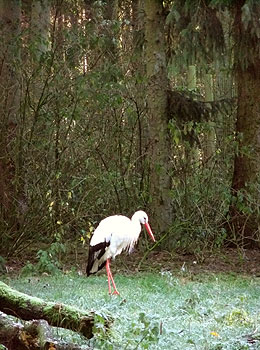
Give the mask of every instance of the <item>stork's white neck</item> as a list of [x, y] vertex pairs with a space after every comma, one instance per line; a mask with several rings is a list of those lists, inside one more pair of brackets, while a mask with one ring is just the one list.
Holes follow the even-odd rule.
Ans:
[[134, 217], [134, 215], [131, 219], [132, 224], [135, 228], [134, 232], [139, 236], [139, 235], [141, 231], [141, 225], [140, 221], [138, 217]]

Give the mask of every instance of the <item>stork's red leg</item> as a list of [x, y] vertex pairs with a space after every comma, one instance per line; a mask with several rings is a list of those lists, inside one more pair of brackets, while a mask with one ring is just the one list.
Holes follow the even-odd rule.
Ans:
[[111, 279], [114, 290], [113, 294], [119, 295], [120, 294], [117, 290], [112, 274], [110, 268], [110, 259], [107, 259], [106, 266], [107, 272], [109, 283], [109, 294], [111, 294], [111, 292], [110, 279]]
[[106, 269], [107, 273], [108, 283], [109, 294], [111, 294], [111, 290], [110, 277], [111, 272], [110, 271], [109, 262], [109, 258], [106, 262]]
[[113, 278], [111, 271], [110, 270], [110, 275], [111, 279], [114, 289], [113, 295], [114, 294], [118, 295], [121, 293], [118, 292], [114, 281]]

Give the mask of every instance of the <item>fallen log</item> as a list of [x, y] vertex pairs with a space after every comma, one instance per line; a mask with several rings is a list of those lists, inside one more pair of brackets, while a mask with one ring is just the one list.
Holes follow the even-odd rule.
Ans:
[[43, 320], [23, 321], [22, 324], [19, 320], [15, 320], [0, 311], [0, 343], [7, 347], [4, 349], [13, 350], [26, 350], [30, 349], [37, 350], [86, 350], [90, 348], [86, 346], [79, 346], [75, 344], [67, 343], [61, 340], [56, 339], [53, 335], [51, 327], [48, 325], [47, 321]]
[[[6, 314], [11, 315], [26, 320], [38, 320], [42, 319], [47, 321], [49, 325], [69, 329], [80, 333], [89, 339], [93, 336], [93, 332], [95, 312], [91, 311], [83, 311], [71, 306], [60, 303], [51, 302], [47, 302], [39, 298], [30, 296], [15, 290], [3, 282], [0, 282], [0, 310]], [[105, 320], [105, 326], [108, 327], [112, 320], [110, 317], [104, 316]]]

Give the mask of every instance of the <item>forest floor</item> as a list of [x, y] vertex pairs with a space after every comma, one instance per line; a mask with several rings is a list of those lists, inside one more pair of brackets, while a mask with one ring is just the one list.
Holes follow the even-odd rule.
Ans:
[[[242, 249], [228, 249], [212, 252], [205, 252], [202, 254], [186, 254], [172, 253], [165, 251], [151, 251], [144, 260], [143, 253], [135, 251], [131, 254], [124, 253], [116, 258], [113, 262], [113, 270], [120, 273], [132, 274], [141, 271], [153, 272], [154, 271], [189, 272], [193, 274], [208, 273], [227, 273], [231, 272], [248, 275], [260, 276], [260, 250]], [[73, 252], [66, 254], [66, 258], [64, 262], [64, 270], [68, 271], [72, 267], [76, 267], [79, 272], [84, 274], [85, 270], [85, 266], [87, 259], [87, 253], [85, 249], [79, 248], [76, 254]], [[33, 263], [36, 256], [36, 251], [35, 255], [31, 253], [25, 254], [21, 257], [13, 257], [9, 259], [6, 264], [8, 272], [19, 273], [20, 269], [29, 261]]]
[[237, 249], [226, 249], [228, 250], [211, 253], [206, 253], [202, 255], [170, 253], [166, 251], [154, 251], [149, 254], [146, 260], [142, 262], [140, 267], [140, 263], [142, 256], [138, 254], [124, 255], [119, 258], [120, 261], [114, 263], [119, 271], [123, 272], [131, 266], [130, 270], [137, 271], [138, 269], [142, 271], [164, 270], [169, 271], [188, 271], [195, 274], [202, 273], [209, 273], [232, 272], [260, 276], [260, 250], [246, 250], [240, 251]]
[[[2, 277], [5, 283], [22, 292], [39, 297], [47, 301], [72, 305], [82, 310], [95, 310], [99, 316], [96, 322], [97, 332], [91, 340], [87, 340], [75, 332], [70, 332], [56, 329], [54, 333], [56, 338], [85, 347], [85, 349], [128, 350], [166, 350], [170, 349], [181, 350], [260, 350], [260, 315], [259, 311], [260, 295], [260, 278], [255, 276], [224, 272], [214, 273], [190, 273], [189, 266], [194, 266], [193, 262], [184, 260], [186, 268], [181, 267], [179, 272], [171, 271], [168, 266], [160, 271], [132, 273], [123, 273], [113, 270], [115, 279], [120, 296], [108, 295], [107, 281], [105, 270], [88, 278], [73, 272], [62, 274], [34, 276], [14, 276], [6, 275]], [[112, 315], [114, 321], [108, 335], [103, 332], [103, 315]]]
[[[95, 310], [100, 316], [96, 326], [101, 327], [92, 339], [88, 341], [76, 333], [55, 329], [55, 335], [60, 339], [86, 346], [86, 349], [137, 350], [147, 349], [152, 350], [174, 349], [179, 350], [260, 350], [260, 315], [259, 311], [260, 295], [260, 251], [229, 249], [222, 252], [207, 253], [194, 255], [171, 253], [164, 251], [151, 251], [147, 257], [136, 250], [132, 255], [122, 254], [112, 262], [111, 267], [120, 296], [108, 296], [106, 270], [103, 270], [87, 279], [84, 274], [87, 252], [81, 248], [67, 255], [65, 266], [63, 264], [63, 273], [53, 274], [24, 275], [19, 273], [27, 260], [33, 261], [34, 253], [30, 255], [11, 259], [6, 263], [7, 273], [0, 277], [3, 281], [19, 291], [42, 298], [47, 301], [64, 303], [83, 309]], [[102, 333], [102, 314], [111, 314], [115, 319], [109, 335]]]

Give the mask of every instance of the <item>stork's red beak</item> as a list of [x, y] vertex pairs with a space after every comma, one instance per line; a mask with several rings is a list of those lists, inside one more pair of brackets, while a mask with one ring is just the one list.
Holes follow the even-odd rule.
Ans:
[[145, 223], [144, 225], [149, 235], [154, 242], [155, 242], [155, 239], [151, 229], [149, 223]]

